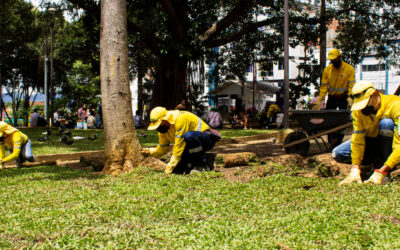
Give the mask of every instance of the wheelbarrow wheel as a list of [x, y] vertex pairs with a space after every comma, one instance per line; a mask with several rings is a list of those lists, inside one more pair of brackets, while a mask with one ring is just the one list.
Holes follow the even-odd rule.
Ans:
[[[285, 150], [288, 154], [298, 154], [304, 156], [306, 156], [308, 153], [310, 146], [310, 142], [308, 141], [307, 141], [288, 147], [286, 147]], [[297, 141], [301, 139], [307, 138], [306, 134], [302, 132], [298, 131], [296, 131], [287, 135], [286, 139], [285, 137], [284, 145]]]

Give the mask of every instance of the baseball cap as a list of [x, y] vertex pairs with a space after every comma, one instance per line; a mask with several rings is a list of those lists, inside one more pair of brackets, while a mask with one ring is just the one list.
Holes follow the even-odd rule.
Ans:
[[328, 60], [334, 60], [339, 56], [341, 55], [340, 51], [337, 49], [331, 49], [333, 50], [329, 51], [328, 56]]
[[370, 97], [376, 90], [376, 89], [372, 82], [364, 80], [361, 80], [356, 83], [353, 87], [351, 96], [354, 100], [351, 108], [351, 111], [364, 109], [367, 105], [369, 101]]

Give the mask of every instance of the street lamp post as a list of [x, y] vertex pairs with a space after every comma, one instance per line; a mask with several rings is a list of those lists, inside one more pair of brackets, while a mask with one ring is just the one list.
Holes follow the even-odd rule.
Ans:
[[44, 61], [44, 92], [45, 104], [44, 111], [45, 119], [49, 124], [48, 107], [48, 65], [47, 46], [47, 33], [45, 36], [45, 45], [44, 54], [45, 52]]
[[51, 42], [50, 61], [50, 86], [49, 90], [50, 94], [50, 102], [51, 104], [50, 109], [50, 113], [49, 117], [51, 121], [51, 124], [53, 124], [53, 120], [52, 115], [54, 112], [54, 69], [53, 65], [54, 39], [54, 15], [56, 11], [56, 9], [52, 7], [48, 9], [48, 11], [51, 15], [50, 28]]
[[289, 105], [289, 19], [288, 4], [288, 0], [284, 0], [284, 106], [284, 127], [285, 129], [289, 128], [289, 111], [288, 113]]

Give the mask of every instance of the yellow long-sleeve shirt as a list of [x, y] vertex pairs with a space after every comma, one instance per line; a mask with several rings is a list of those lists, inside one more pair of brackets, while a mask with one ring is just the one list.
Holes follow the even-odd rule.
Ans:
[[350, 97], [350, 95], [353, 87], [355, 83], [355, 72], [354, 68], [350, 65], [342, 61], [341, 68], [337, 69], [331, 64], [324, 69], [322, 77], [319, 96], [324, 99], [327, 93], [333, 95], [339, 95], [347, 92]]
[[174, 111], [167, 111], [166, 119], [171, 125], [167, 133], [158, 133], [159, 139], [159, 145], [155, 149], [151, 150], [151, 155], [155, 157], [159, 157], [167, 153], [171, 143], [174, 143], [171, 160], [175, 163], [170, 165], [176, 165], [180, 160], [186, 144], [184, 140], [183, 136], [186, 132], [193, 131], [198, 131], [202, 132], [210, 128], [207, 124], [198, 117], [190, 112], [186, 111], [172, 110]]
[[[21, 149], [22, 145], [28, 141], [28, 137], [20, 131], [4, 122], [0, 122], [0, 134], [1, 132], [3, 138], [5, 139], [0, 142], [0, 159], [1, 159], [5, 162], [10, 161], [15, 159], [19, 156]], [[12, 153], [9, 156], [5, 157], [5, 145], [8, 149], [12, 149]]]
[[366, 116], [361, 113], [361, 109], [352, 113], [353, 119], [353, 132], [351, 140], [351, 150], [352, 164], [360, 165], [363, 159], [365, 148], [365, 137], [377, 137], [379, 132], [379, 124], [382, 119], [387, 118], [392, 119], [396, 126], [393, 137], [393, 151], [386, 161], [385, 164], [391, 168], [397, 165], [400, 161], [400, 137], [399, 130], [400, 108], [400, 97], [392, 95], [386, 95], [380, 94], [381, 100], [381, 106], [374, 118], [370, 116]]

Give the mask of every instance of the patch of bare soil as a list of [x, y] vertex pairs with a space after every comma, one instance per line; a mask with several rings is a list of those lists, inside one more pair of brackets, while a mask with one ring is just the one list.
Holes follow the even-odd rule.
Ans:
[[380, 215], [374, 214], [370, 216], [371, 219], [378, 222], [385, 221], [389, 221], [393, 224], [395, 224], [399, 225], [400, 223], [400, 219], [393, 216]]
[[330, 153], [321, 153], [320, 149], [315, 142], [311, 143], [310, 152], [310, 156], [304, 157], [294, 154], [287, 154], [282, 145], [282, 138], [279, 138], [279, 133], [273, 133], [266, 137], [252, 138], [243, 138], [231, 139], [234, 141], [226, 141], [217, 145], [212, 151], [216, 156], [216, 161], [215, 170], [221, 172], [227, 179], [235, 181], [248, 181], [269, 175], [283, 173], [294, 176], [300, 176], [316, 178], [317, 177], [333, 177], [342, 178], [348, 174], [351, 166], [347, 164], [341, 164], [334, 161]]

